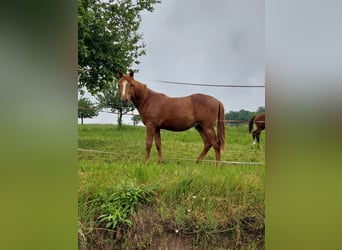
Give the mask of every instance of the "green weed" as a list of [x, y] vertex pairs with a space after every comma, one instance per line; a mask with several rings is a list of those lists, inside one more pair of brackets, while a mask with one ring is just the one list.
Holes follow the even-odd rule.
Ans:
[[153, 197], [156, 193], [157, 188], [158, 190], [158, 185], [148, 186], [138, 186], [132, 181], [123, 181], [113, 192], [109, 193], [107, 197], [103, 197], [100, 212], [101, 214], [98, 218], [99, 223], [104, 223], [105, 228], [114, 229], [119, 225], [127, 226], [131, 226], [132, 222], [130, 218], [139, 204], [151, 204], [153, 201]]

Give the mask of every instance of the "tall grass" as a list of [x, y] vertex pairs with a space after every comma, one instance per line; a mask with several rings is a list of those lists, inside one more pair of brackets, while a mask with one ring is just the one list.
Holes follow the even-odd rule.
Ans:
[[[80, 248], [87, 249], [97, 248], [128, 249], [155, 249], [178, 248], [191, 249], [264, 248], [264, 185], [265, 165], [237, 165], [223, 164], [219, 168], [212, 162], [202, 162], [196, 165], [193, 159], [197, 158], [203, 147], [199, 134], [193, 129], [179, 133], [162, 131], [162, 139], [164, 163], [157, 165], [157, 153], [154, 148], [151, 153], [151, 163], [144, 164], [145, 144], [145, 127], [124, 126], [121, 130], [111, 125], [79, 125], [79, 148], [110, 152], [111, 154], [79, 152], [79, 236]], [[261, 149], [251, 147], [252, 141], [245, 125], [227, 128], [226, 148], [222, 156], [224, 161], [264, 162], [264, 133], [261, 142]], [[214, 153], [211, 149], [205, 159], [214, 160]], [[122, 213], [116, 221], [115, 212]]]

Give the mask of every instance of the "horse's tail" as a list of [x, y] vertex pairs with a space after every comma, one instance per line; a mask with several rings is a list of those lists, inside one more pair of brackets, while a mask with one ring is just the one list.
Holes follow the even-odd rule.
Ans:
[[249, 122], [249, 133], [251, 133], [253, 128], [254, 118], [255, 120], [256, 115], [252, 117]]
[[217, 136], [221, 151], [222, 149], [223, 151], [225, 144], [225, 118], [224, 107], [222, 103], [220, 101], [219, 103], [218, 119], [217, 126]]

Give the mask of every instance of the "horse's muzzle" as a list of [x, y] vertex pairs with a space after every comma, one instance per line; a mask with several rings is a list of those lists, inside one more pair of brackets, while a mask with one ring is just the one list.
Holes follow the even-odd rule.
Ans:
[[128, 105], [128, 100], [127, 99], [123, 99], [122, 101], [121, 99], [121, 104], [123, 107], [127, 107]]

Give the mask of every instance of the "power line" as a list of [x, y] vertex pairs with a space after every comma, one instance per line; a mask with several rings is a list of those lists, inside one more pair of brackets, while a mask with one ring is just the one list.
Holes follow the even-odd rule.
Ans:
[[230, 85], [212, 84], [199, 84], [195, 83], [179, 82], [174, 81], [156, 80], [152, 80], [154, 81], [164, 83], [174, 84], [183, 85], [199, 86], [212, 87], [240, 87], [244, 88], [249, 87], [256, 87], [260, 88], [261, 87], [265, 87], [265, 85], [233, 85], [235, 84]]

